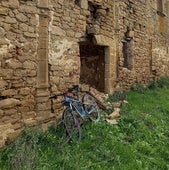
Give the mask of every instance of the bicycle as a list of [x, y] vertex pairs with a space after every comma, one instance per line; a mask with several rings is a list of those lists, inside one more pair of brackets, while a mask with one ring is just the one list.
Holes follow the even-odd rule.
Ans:
[[[89, 119], [94, 122], [98, 122], [100, 119], [100, 115], [99, 108], [95, 99], [93, 96], [85, 91], [81, 91], [78, 85], [74, 85], [73, 87], [68, 89], [65, 93], [57, 94], [50, 96], [50, 99], [56, 99], [60, 96], [64, 96], [64, 100], [62, 102], [65, 107], [66, 107], [64, 111], [63, 110], [62, 121], [66, 130], [66, 132], [70, 139], [74, 140], [78, 139], [80, 140], [82, 136], [81, 124], [79, 120], [79, 116], [83, 121], [85, 121]], [[83, 99], [80, 99], [79, 94], [79, 92], [85, 92], [85, 93], [82, 98]]]

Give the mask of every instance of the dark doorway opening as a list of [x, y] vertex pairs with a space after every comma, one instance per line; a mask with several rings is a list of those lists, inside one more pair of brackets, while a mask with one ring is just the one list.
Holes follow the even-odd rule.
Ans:
[[105, 88], [105, 47], [91, 44], [80, 44], [80, 59], [81, 63], [80, 72], [80, 83], [88, 84], [90, 86], [96, 89], [101, 92], [104, 92]]

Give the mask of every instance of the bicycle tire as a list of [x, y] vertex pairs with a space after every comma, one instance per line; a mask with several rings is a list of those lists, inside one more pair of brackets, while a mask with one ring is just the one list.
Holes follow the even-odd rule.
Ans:
[[90, 120], [94, 122], [98, 122], [100, 119], [100, 114], [98, 105], [94, 97], [89, 94], [84, 94], [82, 98], [83, 107], [88, 116]]
[[62, 119], [64, 124], [64, 126], [66, 130], [66, 132], [69, 138], [73, 141], [81, 140], [82, 134], [80, 125], [78, 121], [74, 112], [76, 112], [70, 109], [71, 108], [66, 108], [63, 113]]

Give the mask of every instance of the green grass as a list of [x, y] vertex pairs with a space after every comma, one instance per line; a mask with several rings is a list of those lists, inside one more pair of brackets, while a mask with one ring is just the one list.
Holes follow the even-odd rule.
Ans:
[[17, 141], [6, 147], [1, 149], [0, 154], [0, 169], [17, 169], [58, 170], [89, 170], [87, 169], [96, 170], [169, 170], [169, 93], [169, 88], [165, 87], [160, 88], [156, 87], [151, 89], [132, 90], [126, 94], [126, 96], [128, 103], [121, 109], [121, 117], [118, 121], [118, 125], [113, 126], [107, 123], [103, 120], [98, 123], [88, 123], [83, 126], [83, 138], [81, 142], [64, 143], [64, 138], [62, 134], [63, 130], [61, 129], [50, 128], [48, 132], [39, 132], [30, 130], [26, 130]]

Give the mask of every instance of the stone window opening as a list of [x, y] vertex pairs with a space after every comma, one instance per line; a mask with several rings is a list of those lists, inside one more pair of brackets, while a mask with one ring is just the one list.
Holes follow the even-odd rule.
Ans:
[[105, 48], [104, 46], [89, 44], [91, 43], [84, 43], [80, 44], [80, 63], [81, 61], [80, 68], [80, 83], [89, 85], [89, 86], [94, 88], [101, 92], [104, 92], [105, 90]]
[[124, 61], [123, 63], [123, 67], [128, 69], [131, 70], [132, 70], [133, 66], [133, 42], [134, 44], [133, 39], [134, 38], [129, 36], [129, 32], [128, 30], [125, 34], [125, 36], [123, 40], [122, 41], [123, 45], [122, 49]]

